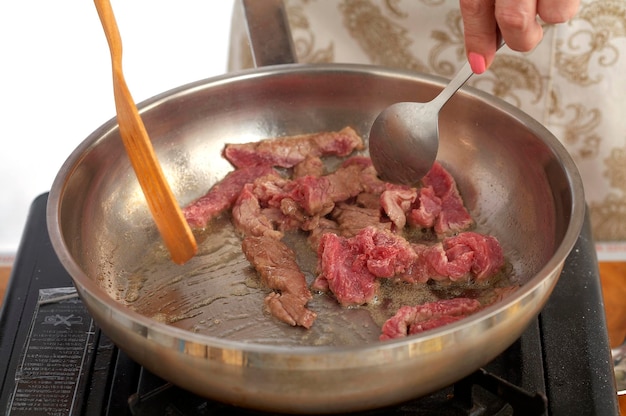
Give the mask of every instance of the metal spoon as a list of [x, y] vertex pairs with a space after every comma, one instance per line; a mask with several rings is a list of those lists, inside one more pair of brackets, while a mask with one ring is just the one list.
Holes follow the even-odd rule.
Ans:
[[[438, 115], [441, 109], [452, 96], [473, 74], [470, 66], [467, 62], [437, 97], [427, 103], [409, 102], [404, 102], [393, 104], [380, 113], [371, 127], [369, 138], [369, 151], [374, 167], [382, 178], [390, 182], [413, 185], [423, 178], [431, 168], [437, 156], [439, 144]], [[497, 49], [499, 49], [504, 43], [500, 38]]]

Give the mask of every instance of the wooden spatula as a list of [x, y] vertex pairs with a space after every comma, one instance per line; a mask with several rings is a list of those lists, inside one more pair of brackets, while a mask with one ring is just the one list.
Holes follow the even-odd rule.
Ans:
[[157, 227], [174, 262], [180, 264], [184, 263], [194, 256], [197, 250], [196, 241], [166, 180], [143, 123], [126, 83], [122, 69], [122, 44], [117, 24], [109, 0], [94, 0], [110, 49], [112, 65], [115, 105], [120, 132], [125, 148], [140, 184]]

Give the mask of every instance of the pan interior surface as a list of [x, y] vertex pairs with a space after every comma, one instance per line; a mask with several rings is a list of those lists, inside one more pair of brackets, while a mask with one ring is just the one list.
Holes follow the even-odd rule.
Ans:
[[[117, 128], [111, 121], [102, 137], [91, 137], [85, 151], [70, 158], [70, 171], [63, 184], [63, 204], [59, 218], [65, 243], [85, 278], [92, 280], [116, 302], [150, 319], [209, 336], [245, 342], [282, 345], [359, 345], [377, 340], [382, 317], [391, 313], [380, 308], [343, 308], [329, 295], [317, 294], [309, 305], [319, 316], [314, 328], [309, 331], [284, 325], [263, 312], [263, 299], [268, 292], [241, 252], [241, 240], [225, 215], [198, 234], [199, 254], [184, 266], [172, 264], [158, 237], [134, 174], [123, 152]], [[349, 124], [365, 138], [374, 116], [390, 102], [429, 99], [441, 88], [437, 83], [393, 76], [336, 70], [329, 72], [311, 70], [285, 74], [268, 71], [262, 76], [250, 76], [183, 89], [146, 104], [141, 113], [171, 186], [183, 206], [202, 195], [232, 168], [220, 155], [224, 144], [321, 131], [338, 130]], [[489, 99], [460, 93], [442, 111], [440, 160], [455, 177], [466, 204], [477, 223], [477, 231], [497, 236], [505, 249], [511, 282], [524, 284], [545, 266], [565, 236], [573, 200], [567, 175], [550, 145], [534, 135], [530, 121], [509, 115], [508, 107], [498, 108]], [[298, 248], [300, 264], [310, 282], [315, 276], [315, 256], [301, 236], [292, 235], [290, 243]], [[416, 301], [430, 301], [427, 291], [412, 291], [405, 296]]]
[[[123, 147], [114, 118], [91, 134], [68, 158], [54, 182], [48, 200], [47, 221], [53, 247], [97, 324], [130, 357], [165, 379], [203, 396], [254, 409], [294, 413], [328, 413], [360, 410], [397, 403], [444, 387], [486, 364], [516, 340], [543, 307], [580, 232], [584, 217], [584, 197], [577, 169], [561, 144], [540, 124], [508, 104], [469, 88], [462, 88], [441, 111], [439, 161], [454, 177], [466, 206], [476, 222], [476, 230], [497, 237], [505, 251], [507, 283], [521, 288], [481, 311], [445, 327], [400, 340], [379, 343], [380, 324], [399, 304], [429, 301], [434, 291], [392, 287], [396, 304], [382, 301], [370, 307], [343, 308], [329, 295], [315, 293], [308, 305], [318, 316], [311, 330], [288, 326], [265, 313], [262, 302], [268, 291], [243, 255], [240, 239], [225, 214], [197, 233], [199, 255], [180, 267], [169, 260]], [[380, 111], [395, 102], [432, 100], [446, 83], [442, 79], [361, 65], [284, 65], [209, 79], [168, 91], [138, 106], [165, 174], [181, 206], [191, 203], [233, 169], [221, 155], [224, 145], [353, 127], [366, 141], [371, 124]], [[288, 235], [285, 242], [298, 253], [298, 262], [310, 283], [316, 276], [316, 259], [301, 235]]]

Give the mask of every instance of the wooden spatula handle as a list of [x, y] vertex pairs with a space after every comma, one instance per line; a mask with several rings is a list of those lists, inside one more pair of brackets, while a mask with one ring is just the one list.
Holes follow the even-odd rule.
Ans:
[[121, 39], [109, 0], [94, 0], [110, 48], [113, 73], [114, 95], [120, 133], [127, 153], [157, 227], [172, 258], [175, 263], [182, 264], [186, 262], [194, 256], [197, 250], [196, 240], [176, 200], [166, 179], [155, 153], [145, 127], [127, 86], [122, 70], [122, 48]]

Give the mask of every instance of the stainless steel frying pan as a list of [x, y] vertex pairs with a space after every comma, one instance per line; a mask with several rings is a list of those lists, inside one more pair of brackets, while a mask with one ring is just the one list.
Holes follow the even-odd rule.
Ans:
[[[442, 111], [439, 159], [456, 178], [462, 195], [480, 230], [499, 237], [511, 266], [511, 278], [522, 285], [514, 294], [461, 321], [414, 337], [384, 342], [377, 341], [379, 328], [367, 309], [343, 309], [326, 296], [316, 296], [310, 305], [319, 315], [313, 329], [292, 328], [263, 313], [262, 300], [266, 292], [240, 251], [240, 241], [226, 220], [219, 221], [199, 236], [199, 255], [183, 266], [170, 263], [124, 150], [115, 118], [98, 128], [67, 158], [50, 191], [47, 219], [53, 246], [95, 321], [117, 345], [139, 363], [165, 379], [201, 395], [237, 405], [263, 410], [298, 413], [327, 413], [374, 408], [421, 396], [452, 383], [493, 359], [517, 339], [546, 302], [581, 229], [585, 210], [582, 184], [575, 165], [559, 141], [541, 125], [512, 106], [470, 88], [462, 88]], [[352, 126], [366, 138], [376, 114], [395, 101], [429, 100], [443, 88], [444, 80], [420, 74], [361, 65], [306, 65], [291, 64], [265, 67], [204, 80], [163, 93], [138, 105], [170, 184], [182, 206], [199, 197], [232, 168], [219, 154], [225, 143], [250, 141]], [[311, 264], [301, 258], [308, 277], [312, 279]]]

